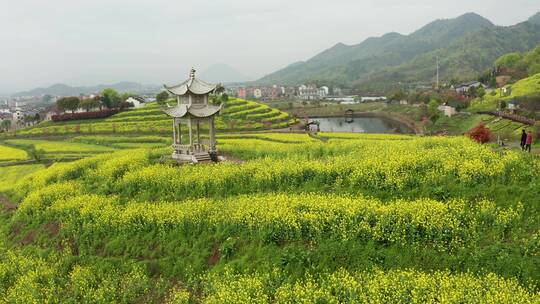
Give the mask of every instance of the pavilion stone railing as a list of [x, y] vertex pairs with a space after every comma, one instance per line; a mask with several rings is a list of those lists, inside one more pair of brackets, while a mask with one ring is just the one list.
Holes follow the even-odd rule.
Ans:
[[192, 154], [196, 153], [209, 152], [210, 150], [210, 145], [201, 143], [196, 143], [192, 145], [173, 144], [172, 146], [174, 150], [178, 153], [183, 154]]

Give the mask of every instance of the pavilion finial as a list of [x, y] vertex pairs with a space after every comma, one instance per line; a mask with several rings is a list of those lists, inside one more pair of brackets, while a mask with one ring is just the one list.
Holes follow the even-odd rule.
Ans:
[[194, 79], [195, 77], [196, 70], [192, 67], [190, 71], [190, 76], [189, 74], [190, 79]]

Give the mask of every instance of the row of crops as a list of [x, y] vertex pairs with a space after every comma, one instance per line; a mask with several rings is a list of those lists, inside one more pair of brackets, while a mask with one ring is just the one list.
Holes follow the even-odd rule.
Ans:
[[[122, 112], [105, 119], [86, 120], [62, 122], [63, 123], [46, 122], [33, 127], [22, 130], [17, 133], [20, 135], [51, 135], [74, 134], [128, 133], [135, 134], [148, 133], [159, 134], [167, 134], [171, 132], [171, 120], [163, 113], [158, 105], [154, 104], [150, 104], [143, 108]], [[286, 113], [256, 102], [231, 98], [225, 105], [222, 115], [217, 118], [216, 124], [217, 130], [225, 130], [229, 131], [284, 128], [296, 121]]]
[[17, 210], [1, 218], [0, 292], [6, 302], [77, 302], [100, 303], [120, 302], [207, 303], [339, 303], [343, 302], [366, 303], [536, 303], [540, 296], [540, 212], [537, 199], [540, 195], [540, 162], [529, 155], [509, 151], [497, 152], [464, 138], [422, 138], [396, 135], [323, 133], [316, 139], [302, 134], [255, 133], [251, 134], [221, 134], [218, 140], [220, 152], [236, 161], [209, 165], [173, 166], [161, 162], [161, 156], [170, 152], [168, 136], [77, 136], [55, 144], [92, 145], [110, 151], [70, 163], [56, 163], [46, 169], [30, 168], [18, 182], [0, 189], [19, 205]]

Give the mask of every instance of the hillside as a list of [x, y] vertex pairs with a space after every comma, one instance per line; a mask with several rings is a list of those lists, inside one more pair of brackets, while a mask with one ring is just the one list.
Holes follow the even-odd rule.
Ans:
[[[146, 106], [146, 107], [122, 112], [105, 119], [97, 119], [61, 122], [44, 122], [36, 126], [24, 129], [17, 132], [20, 135], [43, 135], [76, 134], [80, 133], [89, 134], [124, 133], [139, 134], [143, 133], [148, 134], [168, 134], [172, 131], [170, 129], [171, 120], [160, 108], [156, 103], [152, 103]], [[253, 130], [267, 128], [285, 128], [296, 121], [286, 113], [260, 103], [238, 99], [230, 98], [216, 121], [216, 129], [230, 131], [239, 130]]]
[[528, 21], [532, 23], [539, 24], [540, 24], [540, 12], [534, 15], [535, 16], [530, 17]]
[[71, 163], [56, 163], [46, 169], [38, 164], [0, 168], [0, 201], [0, 264], [1, 274], [0, 289], [6, 302], [23, 303], [364, 303], [423, 303], [427, 302], [534, 303], [539, 297], [540, 275], [537, 270], [540, 247], [540, 210], [537, 198], [540, 194], [540, 161], [526, 154], [509, 151], [497, 152], [464, 138], [421, 138], [409, 136], [371, 134], [321, 133], [318, 140], [303, 134], [260, 134], [229, 134], [219, 139], [219, 151], [235, 160], [212, 165], [174, 166], [161, 162], [161, 156], [170, 152], [165, 141], [154, 148], [139, 145], [157, 137], [81, 136], [69, 139], [48, 140], [50, 149], [67, 152], [79, 149], [76, 143], [86, 142], [105, 151], [120, 142], [139, 144], [138, 149], [123, 148], [115, 152], [106, 152]]
[[370, 38], [359, 44], [350, 46], [339, 44], [315, 56], [308, 61], [294, 64], [260, 79], [260, 83], [278, 83], [297, 84], [310, 81], [323, 82], [329, 84], [343, 84], [376, 87], [391, 85], [398, 82], [430, 82], [435, 74], [435, 59], [438, 55], [441, 60], [443, 80], [473, 78], [492, 64], [494, 60], [503, 54], [514, 51], [524, 51], [530, 49], [540, 42], [540, 26], [531, 22], [526, 22], [513, 26], [505, 27], [495, 26], [488, 20], [476, 14], [470, 13], [454, 19], [435, 21], [409, 35], [390, 33], [378, 38]]
[[496, 60], [494, 65], [502, 71], [503, 75], [511, 76], [513, 81], [540, 73], [540, 44], [533, 49], [525, 53], [515, 52], [503, 55]]
[[511, 88], [510, 90], [510, 94], [502, 94], [501, 89], [497, 89], [491, 94], [486, 94], [482, 99], [478, 99], [474, 100], [471, 104], [470, 110], [473, 111], [487, 111], [485, 110], [493, 111], [498, 108], [499, 101], [503, 101], [508, 102], [516, 98], [537, 95], [535, 96], [540, 96], [540, 73], [529, 77], [525, 78], [507, 86]]

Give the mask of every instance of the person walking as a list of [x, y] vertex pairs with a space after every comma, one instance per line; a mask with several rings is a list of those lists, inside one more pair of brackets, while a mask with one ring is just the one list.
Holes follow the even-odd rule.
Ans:
[[530, 153], [531, 153], [531, 149], [533, 138], [532, 132], [530, 130], [527, 135], [525, 149], [527, 151]]
[[525, 130], [526, 129], [522, 129], [521, 140], [520, 145], [523, 152], [525, 149], [526, 142], [527, 138], [527, 134]]

